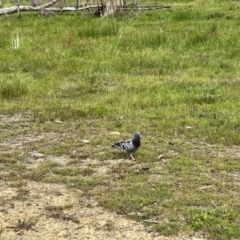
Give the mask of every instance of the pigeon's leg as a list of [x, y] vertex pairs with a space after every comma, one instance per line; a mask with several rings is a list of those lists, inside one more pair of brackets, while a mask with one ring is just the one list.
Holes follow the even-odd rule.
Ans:
[[135, 159], [132, 155], [131, 153], [130, 156], [132, 159], [132, 160], [136, 160]]

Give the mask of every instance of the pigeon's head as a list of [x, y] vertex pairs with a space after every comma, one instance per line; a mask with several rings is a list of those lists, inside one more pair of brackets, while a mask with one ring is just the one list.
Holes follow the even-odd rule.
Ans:
[[135, 138], [141, 138], [142, 136], [140, 132], [136, 132], [135, 134]]

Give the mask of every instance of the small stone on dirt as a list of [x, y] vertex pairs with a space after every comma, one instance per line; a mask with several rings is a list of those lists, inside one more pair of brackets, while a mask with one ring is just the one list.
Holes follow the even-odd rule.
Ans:
[[36, 152], [32, 152], [32, 154], [30, 151], [31, 156], [36, 159], [43, 158], [44, 156], [44, 154]]
[[108, 134], [113, 135], [120, 135], [120, 132], [111, 132]]

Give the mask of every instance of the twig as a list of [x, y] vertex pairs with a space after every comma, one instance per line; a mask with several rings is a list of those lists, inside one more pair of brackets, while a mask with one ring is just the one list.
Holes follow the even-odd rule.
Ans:
[[171, 8], [171, 6], [166, 6], [160, 5], [162, 6], [153, 6], [133, 7], [133, 8], [131, 7], [123, 8], [124, 11], [131, 11], [129, 10], [133, 11], [131, 10], [136, 11], [141, 11], [154, 10], [166, 8]]
[[20, 2], [19, 4], [20, 0], [16, 0], [17, 9], [18, 15], [19, 18], [20, 14], [20, 8], [19, 10]]

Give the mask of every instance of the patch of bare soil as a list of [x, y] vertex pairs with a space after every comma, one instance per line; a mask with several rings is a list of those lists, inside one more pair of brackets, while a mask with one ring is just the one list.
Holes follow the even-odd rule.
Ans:
[[[5, 181], [3, 177], [0, 181], [0, 239], [7, 240], [23, 239], [21, 240], [44, 239], [58, 240], [65, 239], [93, 239], [109, 240], [113, 239], [130, 240], [146, 240], [150, 239], [161, 240], [185, 240], [190, 239], [194, 240], [207, 239], [203, 236], [191, 236], [165, 237], [153, 232], [143, 224], [127, 219], [122, 216], [99, 207], [97, 202], [92, 198], [83, 197], [82, 191], [68, 189], [65, 185], [57, 184], [50, 184], [24, 180], [17, 187], [11, 182]], [[53, 133], [34, 135], [19, 135], [14, 133], [15, 129], [27, 129], [30, 127], [31, 117], [19, 114], [14, 116], [0, 115], [0, 125], [2, 132], [10, 130], [13, 134], [0, 143], [0, 151], [4, 152], [19, 151], [29, 159], [26, 162], [28, 168], [33, 168], [49, 157], [37, 152], [28, 152], [25, 147], [27, 143], [32, 143], [42, 141], [47, 139], [55, 144], [61, 136], [57, 133]], [[63, 165], [70, 160], [70, 156], [63, 156], [59, 157], [54, 157], [56, 161]], [[107, 171], [105, 166], [99, 165], [98, 173], [103, 173]], [[81, 168], [86, 165], [83, 160]], [[107, 163], [110, 164], [111, 160]]]
[[152, 232], [149, 232], [145, 226], [141, 224], [124, 218], [114, 213], [112, 213], [98, 206], [97, 202], [93, 198], [79, 197], [81, 191], [71, 191], [63, 185], [57, 184], [50, 184], [27, 181], [23, 183], [20, 189], [13, 187], [4, 181], [0, 181], [1, 203], [0, 211], [1, 239], [11, 240], [20, 239], [28, 240], [36, 239], [40, 240], [53, 239], [106, 239], [129, 239], [138, 240], [154, 239], [158, 240], [189, 239], [202, 239], [204, 238], [189, 237], [185, 236], [179, 237], [164, 237]]
[[125, 219], [113, 213], [111, 213], [97, 206], [97, 202], [92, 199], [77, 197], [78, 193], [69, 191], [65, 186], [57, 184], [46, 184], [29, 181], [24, 184], [21, 190], [27, 192], [26, 199], [18, 200], [19, 190], [10, 186], [1, 180], [1, 202], [0, 215], [2, 231], [2, 239], [73, 239], [154, 239], [154, 234], [147, 232], [142, 225]]

